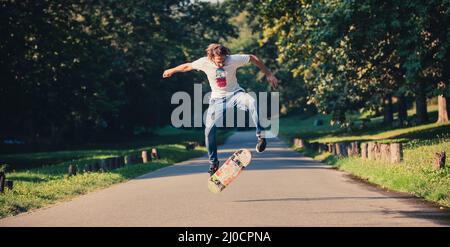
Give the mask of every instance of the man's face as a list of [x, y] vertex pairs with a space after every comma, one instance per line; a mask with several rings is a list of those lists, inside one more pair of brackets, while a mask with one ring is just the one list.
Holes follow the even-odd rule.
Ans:
[[226, 56], [222, 56], [216, 55], [213, 57], [213, 62], [219, 67], [223, 67], [224, 65], [225, 60]]

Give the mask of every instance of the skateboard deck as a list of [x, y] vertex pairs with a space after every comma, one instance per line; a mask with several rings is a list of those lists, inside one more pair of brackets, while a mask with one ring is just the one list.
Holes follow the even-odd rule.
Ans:
[[249, 165], [251, 161], [251, 152], [247, 149], [239, 149], [229, 157], [221, 167], [209, 178], [208, 183], [208, 187], [210, 191], [214, 193], [218, 193], [225, 189], [237, 176], [241, 173], [242, 169]]

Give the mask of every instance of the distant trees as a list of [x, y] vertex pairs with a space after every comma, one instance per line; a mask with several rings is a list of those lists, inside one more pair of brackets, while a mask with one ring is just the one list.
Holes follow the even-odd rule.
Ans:
[[284, 0], [276, 1], [255, 0], [240, 4], [241, 8], [249, 11], [256, 20], [263, 35], [262, 42], [274, 39], [278, 52], [278, 60], [283, 66], [288, 67], [295, 78], [303, 78], [297, 82], [303, 84], [308, 90], [308, 103], [316, 106], [319, 112], [332, 114], [335, 121], [345, 123], [347, 112], [359, 110], [383, 110], [385, 123], [392, 124], [393, 118], [393, 96], [396, 100], [399, 120], [402, 124], [406, 118], [406, 99], [414, 96], [417, 113], [416, 122], [421, 123], [428, 122], [426, 104], [427, 97], [439, 94], [439, 122], [448, 121], [445, 99], [450, 96], [449, 86], [450, 2], [442, 0], [428, 1], [390, 1], [372, 0], [354, 1], [350, 0], [330, 1], [304, 1]]
[[2, 117], [0, 124], [0, 137], [24, 139], [31, 143], [59, 143], [63, 140], [79, 141], [112, 135], [116, 137], [130, 135], [137, 127], [149, 127], [168, 123], [171, 109], [170, 100], [172, 93], [179, 90], [192, 91], [195, 75], [181, 75], [163, 81], [161, 75], [164, 68], [202, 56], [208, 43], [235, 35], [235, 28], [228, 23], [229, 15], [221, 12], [221, 5], [184, 0], [124, 1], [72, 1], [61, 3], [57, 1], [19, 1], [5, 0], [0, 3], [0, 73], [1, 77], [0, 100], [0, 110]]

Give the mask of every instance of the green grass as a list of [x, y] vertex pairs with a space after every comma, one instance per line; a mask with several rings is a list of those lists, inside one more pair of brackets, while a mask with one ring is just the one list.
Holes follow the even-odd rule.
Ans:
[[354, 141], [368, 141], [389, 139], [406, 141], [418, 138], [436, 138], [440, 134], [450, 131], [450, 123], [445, 123], [441, 124], [431, 123], [432, 124], [418, 125], [420, 126], [407, 127], [395, 129], [376, 129], [361, 131], [355, 134], [339, 134], [341, 135], [330, 134], [317, 138], [310, 139], [310, 142], [315, 142], [326, 143], [331, 142]]
[[[376, 161], [364, 161], [359, 158], [343, 158], [335, 160], [334, 165], [340, 169], [351, 173], [370, 182], [392, 190], [409, 193], [450, 208], [450, 166], [446, 166], [443, 170], [434, 171], [433, 166], [434, 154], [439, 151], [444, 151], [450, 155], [450, 139], [446, 138], [436, 142], [431, 142], [428, 140], [422, 140], [407, 144], [404, 150], [404, 161], [398, 164], [393, 164]], [[450, 160], [447, 155], [446, 163], [448, 164]]]
[[[136, 137], [135, 139], [123, 142], [101, 143], [90, 143], [68, 150], [22, 153], [4, 154], [0, 155], [0, 164], [8, 164], [8, 170], [13, 170], [17, 171], [32, 168], [40, 167], [46, 165], [51, 165], [58, 164], [62, 162], [75, 160], [90, 159], [102, 156], [121, 156], [130, 153], [140, 151], [146, 148], [150, 148], [157, 145], [166, 144], [184, 144], [190, 141], [204, 142], [204, 133], [202, 129], [179, 129], [168, 126], [157, 130], [158, 135], [153, 135], [149, 137]], [[217, 138], [219, 142], [224, 140], [231, 132], [219, 129]]]
[[[450, 127], [450, 123], [442, 124], [431, 123], [415, 126], [399, 128], [386, 127], [382, 125], [382, 118], [372, 119], [368, 128], [356, 130], [350, 133], [344, 130], [328, 124], [330, 116], [318, 116], [308, 118], [297, 116], [288, 117], [280, 120], [280, 136], [291, 145], [294, 137], [298, 137], [313, 142], [325, 143], [329, 142], [356, 141], [362, 142], [369, 141], [385, 142], [400, 141], [404, 143], [404, 160], [398, 164], [392, 164], [379, 161], [362, 160], [361, 158], [338, 158], [328, 153], [318, 153], [308, 149], [295, 149], [315, 159], [334, 166], [341, 170], [349, 172], [356, 176], [390, 190], [406, 192], [450, 208]], [[447, 153], [446, 168], [437, 171], [433, 170], [434, 153], [444, 151]], [[313, 125], [314, 119], [324, 119], [324, 125], [318, 126]], [[430, 107], [430, 119], [434, 122], [435, 107]]]
[[[162, 134], [161, 136], [170, 139], [174, 131], [180, 144], [166, 144], [147, 146], [134, 146], [130, 149], [124, 149], [123, 145], [120, 149], [101, 149], [66, 151], [38, 153], [16, 154], [7, 156], [12, 159], [32, 162], [36, 160], [45, 161], [66, 160], [55, 164], [42, 164], [38, 167], [6, 172], [7, 179], [14, 181], [14, 190], [6, 190], [0, 197], [0, 217], [5, 217], [45, 206], [59, 201], [63, 201], [88, 192], [107, 187], [113, 184], [122, 182], [138, 176], [181, 161], [200, 156], [206, 153], [206, 147], [198, 147], [194, 150], [187, 150], [183, 144], [188, 141], [197, 141], [204, 138], [202, 130], [173, 130]], [[67, 177], [68, 165], [76, 165], [80, 171], [87, 164], [103, 158], [138, 152], [144, 150], [148, 150], [153, 147], [157, 148], [161, 158], [145, 164], [132, 164], [107, 172], [79, 172], [77, 176]], [[223, 143], [233, 132], [227, 131], [219, 131], [217, 137], [218, 143]]]
[[[285, 117], [280, 119], [280, 135], [283, 140], [292, 145], [293, 139], [297, 137], [312, 142], [319, 142], [323, 143], [349, 141], [370, 141], [374, 140], [386, 142], [397, 141], [404, 142], [415, 139], [433, 139], [445, 133], [450, 133], [450, 123], [438, 124], [434, 123], [430, 123], [422, 125], [397, 128], [383, 125], [382, 121], [382, 117], [378, 117], [372, 118], [369, 124], [363, 129], [356, 124], [355, 128], [350, 132], [335, 125], [330, 125], [331, 115], [316, 115], [311, 117], [299, 116], [295, 116]], [[436, 106], [428, 106], [430, 121], [434, 121], [437, 114], [437, 110]], [[361, 116], [357, 114], [353, 114], [348, 117], [357, 123]], [[324, 125], [316, 126], [313, 124], [315, 120], [322, 120]], [[407, 114], [413, 114], [414, 110], [409, 110]]]

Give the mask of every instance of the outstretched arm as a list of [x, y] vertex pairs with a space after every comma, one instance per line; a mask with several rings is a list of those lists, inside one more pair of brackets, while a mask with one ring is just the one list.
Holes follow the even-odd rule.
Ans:
[[250, 55], [250, 62], [257, 66], [261, 71], [265, 74], [268, 81], [271, 85], [273, 88], [277, 88], [278, 84], [278, 79], [272, 74], [258, 57], [254, 55]]
[[186, 63], [178, 66], [164, 71], [163, 76], [163, 78], [171, 77], [174, 73], [183, 72], [187, 72], [192, 70], [193, 69], [191, 63]]

